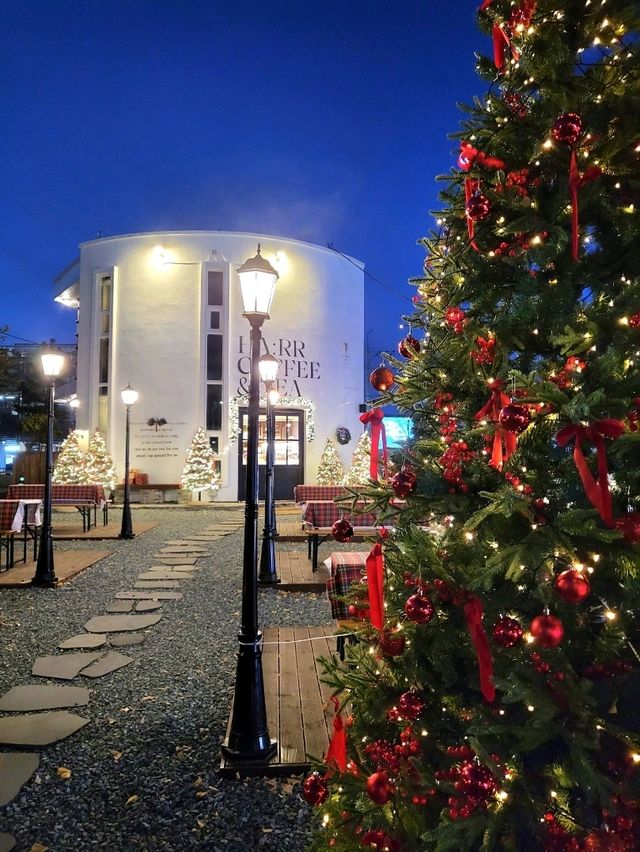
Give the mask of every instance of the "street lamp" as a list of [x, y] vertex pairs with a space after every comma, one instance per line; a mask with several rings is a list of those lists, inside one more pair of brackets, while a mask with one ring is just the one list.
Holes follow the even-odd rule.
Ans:
[[243, 315], [251, 325], [250, 340], [251, 350], [248, 421], [245, 511], [241, 626], [231, 722], [228, 735], [222, 747], [223, 754], [229, 761], [268, 761], [276, 751], [277, 743], [270, 739], [267, 725], [266, 704], [262, 666], [262, 633], [258, 628], [257, 599], [258, 461], [259, 371], [261, 329], [263, 322], [268, 318], [278, 274], [268, 261], [261, 257], [259, 244], [256, 256], [242, 264], [238, 270], [244, 309]]
[[55, 380], [60, 374], [65, 364], [65, 357], [61, 353], [49, 348], [41, 354], [43, 372], [48, 384], [47, 436], [46, 441], [46, 466], [43, 501], [43, 519], [41, 530], [40, 547], [37, 560], [35, 574], [32, 580], [32, 585], [51, 588], [57, 584], [54, 568], [53, 545], [52, 536], [52, 480], [53, 456], [53, 439]]
[[261, 584], [275, 584], [279, 582], [276, 569], [275, 542], [276, 531], [275, 520], [274, 479], [274, 439], [275, 425], [273, 405], [278, 396], [276, 381], [279, 364], [278, 360], [269, 353], [260, 358], [259, 365], [260, 377], [265, 386], [266, 394], [266, 436], [267, 442], [265, 472], [265, 496], [264, 507], [265, 519], [258, 579]]
[[125, 454], [124, 496], [123, 505], [121, 531], [118, 538], [127, 539], [132, 539], [136, 534], [133, 532], [130, 503], [129, 468], [130, 426], [130, 411], [131, 407], [137, 400], [139, 396], [138, 392], [131, 387], [129, 383], [121, 392], [121, 399], [126, 408]]

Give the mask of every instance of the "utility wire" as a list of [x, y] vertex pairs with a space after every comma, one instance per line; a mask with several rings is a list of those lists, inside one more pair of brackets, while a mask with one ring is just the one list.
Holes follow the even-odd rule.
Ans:
[[[405, 294], [398, 291], [380, 279], [368, 272], [365, 266], [364, 270], [364, 274], [395, 295], [410, 302], [412, 301], [410, 297]], [[331, 243], [327, 243], [327, 248], [328, 248], [341, 256], [357, 268], [362, 269], [359, 265], [353, 261], [353, 259], [338, 249]]]

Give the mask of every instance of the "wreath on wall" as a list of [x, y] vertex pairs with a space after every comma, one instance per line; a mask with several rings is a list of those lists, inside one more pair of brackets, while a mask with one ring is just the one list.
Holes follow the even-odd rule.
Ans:
[[348, 444], [351, 440], [351, 434], [348, 428], [344, 427], [338, 427], [336, 430], [336, 438], [339, 444], [344, 445]]

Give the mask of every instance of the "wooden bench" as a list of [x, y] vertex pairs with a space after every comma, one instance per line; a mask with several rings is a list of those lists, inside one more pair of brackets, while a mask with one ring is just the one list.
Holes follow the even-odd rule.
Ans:
[[[9, 528], [10, 529], [0, 529], [0, 571], [12, 568], [14, 564], [15, 531]], [[2, 557], [3, 551], [5, 556], [5, 568], [2, 569]]]
[[[320, 544], [330, 539], [336, 545], [341, 544], [332, 537], [332, 527], [307, 527], [304, 531], [307, 538], [307, 542], [308, 558], [312, 560], [312, 569], [315, 573], [318, 563], [318, 552]], [[370, 539], [376, 536], [378, 532], [378, 528], [371, 526], [353, 526], [354, 533], [348, 543], [363, 541]]]
[[344, 599], [349, 593], [353, 584], [361, 584], [366, 570], [366, 560], [369, 554], [368, 551], [333, 552], [330, 557], [330, 576], [326, 583], [327, 596], [331, 605], [332, 617], [336, 620], [339, 634], [349, 633], [349, 636], [337, 635], [337, 651], [341, 660], [344, 660], [345, 640], [352, 644], [358, 642], [355, 634], [363, 623], [349, 615], [349, 605]]

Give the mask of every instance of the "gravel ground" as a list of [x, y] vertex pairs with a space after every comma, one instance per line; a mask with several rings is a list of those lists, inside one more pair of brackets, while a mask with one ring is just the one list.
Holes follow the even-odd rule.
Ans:
[[[40, 750], [40, 768], [12, 803], [0, 809], [0, 830], [14, 834], [18, 852], [28, 852], [36, 842], [55, 852], [95, 850], [201, 850], [297, 852], [304, 849], [310, 835], [308, 808], [299, 795], [299, 779], [223, 779], [218, 775], [219, 745], [225, 730], [234, 681], [241, 588], [242, 530], [206, 545], [211, 555], [197, 562], [202, 568], [182, 584], [183, 600], [164, 602], [161, 622], [148, 630], [144, 644], [124, 649], [136, 662], [95, 682], [76, 681], [91, 688], [91, 703], [77, 712], [92, 719], [90, 724], [69, 739]], [[160, 526], [130, 541], [59, 542], [56, 549], [108, 549], [112, 554], [57, 590], [1, 590], [0, 595], [0, 695], [13, 686], [44, 681], [30, 676], [34, 657], [55, 652], [57, 642], [79, 632], [90, 616], [102, 614], [116, 592], [132, 588], [138, 573], [153, 564], [152, 556], [166, 540], [181, 538], [219, 520], [244, 519], [239, 509], [206, 509], [201, 511], [134, 509], [133, 520], [157, 522]], [[285, 594], [269, 589], [260, 591], [260, 623], [264, 626], [315, 625], [330, 622], [330, 609], [323, 595]], [[69, 781], [57, 778], [59, 766], [72, 770]], [[279, 546], [303, 548], [304, 543]]]

